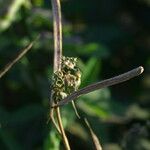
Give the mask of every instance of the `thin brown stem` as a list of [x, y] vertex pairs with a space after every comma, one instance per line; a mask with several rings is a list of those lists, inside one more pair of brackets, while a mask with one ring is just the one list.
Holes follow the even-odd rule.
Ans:
[[[60, 1], [58, 0], [51, 0], [52, 4], [53, 18], [54, 37], [54, 72], [57, 72], [55, 71], [61, 70], [61, 66], [62, 50], [62, 32], [61, 15], [61, 10]], [[59, 107], [55, 108], [57, 109], [54, 109], [55, 110], [58, 123], [59, 129], [61, 132], [62, 137], [66, 150], [70, 150], [70, 148], [69, 143], [64, 130], [61, 117]], [[55, 123], [54, 116], [51, 116], [54, 124], [54, 121]], [[53, 108], [52, 108], [50, 113], [50, 115], [52, 111], [53, 112]], [[56, 127], [56, 124], [55, 125]]]
[[[50, 111], [50, 112], [49, 116], [50, 114], [49, 118], [50, 117], [48, 121], [51, 119], [52, 122], [59, 134], [61, 134], [61, 132], [54, 118], [54, 110], [53, 107]], [[48, 122], [47, 121], [47, 123], [48, 123]]]
[[66, 150], [70, 150], [70, 146], [66, 135], [65, 132], [65, 130], [64, 130], [61, 118], [59, 106], [58, 108], [57, 106], [56, 110], [56, 114], [58, 122], [58, 123], [61, 133], [64, 144], [64, 145], [66, 149]]
[[62, 49], [62, 30], [61, 15], [61, 10], [60, 1], [58, 0], [51, 0], [52, 4], [53, 16], [53, 21], [54, 37], [54, 72], [58, 70], [61, 70], [61, 65]]
[[7, 64], [6, 65], [3, 69], [0, 70], [0, 78], [2, 78], [15, 64], [29, 51], [32, 47], [35, 42], [39, 37], [39, 36], [25, 48], [20, 51], [19, 52], [15, 57], [13, 60], [12, 60]]
[[141, 74], [144, 70], [145, 69], [141, 66], [132, 70], [117, 76], [113, 77], [109, 79], [104, 80], [100, 82], [89, 85], [88, 86], [83, 88], [79, 90], [74, 92], [70, 95], [65, 98], [57, 104], [52, 107], [54, 107], [61, 106], [68, 103], [69, 102], [70, 102], [80, 96], [84, 94], [86, 94], [92, 92], [96, 90], [110, 86], [121, 83], [122, 82], [124, 82], [128, 80]]
[[90, 132], [93, 143], [95, 150], [102, 150], [102, 147], [98, 138], [96, 134], [95, 134], [88, 121], [87, 118], [84, 118], [84, 122], [85, 122]]

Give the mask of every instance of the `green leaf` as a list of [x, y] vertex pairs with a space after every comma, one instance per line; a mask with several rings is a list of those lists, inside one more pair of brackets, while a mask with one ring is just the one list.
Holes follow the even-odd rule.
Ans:
[[104, 119], [108, 118], [110, 115], [110, 104], [109, 106], [110, 93], [108, 89], [101, 89], [103, 90], [99, 90], [85, 95], [83, 97], [79, 99], [79, 103], [78, 105], [80, 108], [81, 109], [87, 114], [92, 116], [96, 116], [101, 118]]
[[84, 86], [89, 84], [97, 80], [101, 67], [101, 61], [94, 57], [91, 57], [89, 61], [85, 64], [85, 66], [82, 70], [82, 87], [84, 87]]
[[10, 4], [8, 0], [5, 1], [7, 2], [3, 3], [2, 4], [1, 8], [6, 7], [5, 4], [7, 4], [8, 10], [4, 17], [2, 18], [0, 18], [0, 32], [1, 32], [7, 29], [16, 18], [16, 14], [17, 15], [19, 14], [17, 13], [22, 5], [26, 5], [28, 3], [29, 5], [29, 2], [25, 0], [13, 0]]
[[46, 150], [59, 150], [60, 148], [59, 149], [60, 145], [60, 138], [56, 132], [55, 130], [51, 130], [51, 132], [47, 135], [49, 136], [45, 139], [44, 144], [44, 145], [43, 149]]
[[108, 111], [102, 108], [99, 108], [101, 107], [96, 105], [98, 104], [93, 105], [86, 103], [83, 104], [79, 107], [85, 112], [87, 112], [85, 113], [92, 116], [96, 116], [99, 117], [103, 119], [105, 119], [109, 117], [109, 113], [107, 112]]

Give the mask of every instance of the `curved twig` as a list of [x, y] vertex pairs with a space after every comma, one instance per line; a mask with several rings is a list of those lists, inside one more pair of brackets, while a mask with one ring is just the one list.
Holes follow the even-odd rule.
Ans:
[[94, 132], [92, 128], [87, 119], [88, 118], [84, 118], [84, 121], [88, 128], [91, 136], [92, 140], [95, 150], [102, 150], [102, 145], [101, 147], [100, 141], [97, 136]]
[[92, 92], [99, 89], [114, 85], [119, 83], [124, 82], [128, 80], [141, 74], [144, 70], [145, 69], [141, 66], [139, 67], [138, 67], [132, 70], [117, 76], [113, 77], [109, 79], [104, 80], [100, 82], [89, 85], [79, 90], [74, 92], [70, 95], [63, 99], [62, 101], [58, 102], [58, 104], [57, 104], [52, 107], [56, 107], [64, 105], [82, 95], [85, 94]]
[[19, 52], [14, 59], [7, 64], [6, 65], [5, 67], [0, 70], [0, 78], [4, 76], [18, 61], [30, 50], [37, 39], [39, 39], [40, 36], [38, 35], [34, 41], [29, 44], [26, 48], [20, 51]]

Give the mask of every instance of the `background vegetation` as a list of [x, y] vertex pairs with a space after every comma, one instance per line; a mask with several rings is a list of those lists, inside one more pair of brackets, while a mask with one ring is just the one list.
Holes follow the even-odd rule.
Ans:
[[[150, 37], [149, 30], [150, 22], [149, 18], [150, 14], [150, 4], [149, 0], [81, 0], [62, 0], [63, 30], [63, 47], [64, 55], [71, 56], [79, 58], [79, 65], [83, 73], [81, 87], [93, 82], [99, 81], [113, 76], [129, 70], [140, 65], [144, 65], [145, 71], [141, 76], [119, 85], [97, 91], [81, 97], [77, 102], [80, 114], [88, 118], [92, 127], [99, 138], [105, 150], [150, 150], [150, 143], [148, 139], [150, 138], [150, 121], [149, 123], [150, 114], [149, 110], [150, 104], [150, 77], [149, 73], [150, 69], [150, 57], [149, 53], [150, 47]], [[63, 149], [59, 136], [51, 124], [46, 125], [49, 109], [49, 104], [50, 86], [53, 62], [53, 24], [50, 0], [0, 0], [0, 69], [19, 51], [23, 48], [40, 33], [41, 37], [36, 43], [30, 52], [5, 75], [0, 81], [0, 150], [54, 150]], [[82, 149], [92, 149], [92, 142], [85, 124], [76, 117], [70, 104], [63, 107], [63, 121], [73, 150]]]

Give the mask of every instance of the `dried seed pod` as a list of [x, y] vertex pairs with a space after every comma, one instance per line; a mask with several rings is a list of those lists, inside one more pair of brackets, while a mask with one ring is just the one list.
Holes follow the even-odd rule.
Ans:
[[56, 102], [61, 100], [62, 99], [66, 98], [65, 97], [78, 89], [81, 83], [81, 72], [78, 66], [77, 65], [77, 58], [71, 57], [67, 57], [63, 56], [61, 62], [61, 71], [57, 71], [53, 74], [52, 81], [52, 96], [53, 98]]
[[77, 58], [71, 57], [67, 57], [63, 56], [62, 59], [62, 72], [64, 73], [64, 77], [65, 81], [66, 92], [68, 92], [68, 94], [73, 93], [71, 92], [76, 91], [79, 87], [81, 83], [81, 72], [78, 66], [77, 65]]

